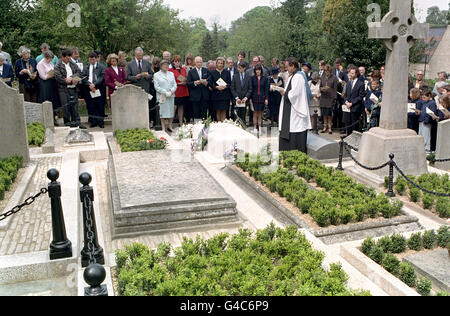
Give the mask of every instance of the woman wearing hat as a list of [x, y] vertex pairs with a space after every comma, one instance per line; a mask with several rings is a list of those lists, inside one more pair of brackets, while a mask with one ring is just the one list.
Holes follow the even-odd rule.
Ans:
[[282, 96], [280, 92], [274, 88], [279, 87], [284, 88], [285, 84], [283, 79], [280, 75], [280, 69], [276, 66], [271, 69], [272, 76], [269, 79], [270, 90], [269, 95], [269, 107], [271, 119], [271, 127], [274, 127], [274, 123], [278, 121], [279, 112]]
[[310, 63], [306, 62], [302, 64], [303, 70], [304, 73], [306, 74], [308, 82], [312, 80], [311, 74], [312, 66]]
[[154, 83], [155, 89], [157, 93], [157, 100], [159, 101], [161, 122], [162, 130], [166, 130], [165, 120], [167, 119], [169, 126], [166, 131], [173, 133], [173, 128], [172, 124], [175, 113], [175, 93], [177, 90], [177, 85], [174, 74], [168, 70], [170, 64], [168, 60], [162, 60], [160, 63], [160, 71], [154, 75]]
[[20, 93], [24, 95], [24, 101], [36, 103], [38, 102], [38, 84], [37, 69], [36, 71], [37, 64], [36, 60], [30, 57], [30, 50], [24, 46], [21, 46], [18, 51], [18, 54], [21, 58], [16, 61], [15, 66], [15, 72], [16, 76], [19, 80], [19, 89]]

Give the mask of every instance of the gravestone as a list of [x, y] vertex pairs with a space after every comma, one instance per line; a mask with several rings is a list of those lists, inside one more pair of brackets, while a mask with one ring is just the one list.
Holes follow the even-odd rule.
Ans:
[[[437, 140], [436, 147], [436, 159], [450, 159], [450, 143], [449, 139], [450, 131], [450, 120], [446, 120], [438, 124]], [[450, 161], [445, 162], [437, 162], [435, 167], [445, 170], [450, 170]]]
[[450, 292], [450, 257], [447, 249], [441, 249], [443, 248], [428, 252], [421, 252], [411, 255], [406, 256], [403, 260], [413, 265], [415, 270], [420, 276], [428, 278], [433, 282], [433, 288], [437, 289], [440, 291]]
[[[307, 140], [307, 152], [308, 156], [314, 159], [318, 160], [322, 160], [337, 159], [339, 156], [339, 143], [332, 141], [320, 136], [313, 133], [308, 133]], [[345, 156], [345, 151], [344, 154]]]
[[48, 128], [54, 131], [54, 124], [53, 107], [51, 102], [48, 101], [41, 103], [24, 102], [25, 114], [26, 124], [30, 124], [36, 122], [43, 123], [46, 129]]
[[[419, 24], [411, 11], [411, 1], [399, 0], [390, 0], [390, 12], [384, 17], [382, 21], [369, 24], [369, 38], [381, 39], [387, 49], [386, 68], [383, 96], [383, 105], [381, 109], [380, 127], [374, 128], [363, 134], [358, 159], [364, 166], [375, 167], [381, 165], [390, 159], [388, 154], [393, 153], [397, 164], [406, 174], [420, 175], [428, 172], [423, 137], [417, 135], [414, 131], [407, 129], [407, 109], [409, 50], [417, 39], [425, 39], [428, 34], [429, 24]], [[378, 176], [383, 177], [387, 175], [387, 167], [373, 172]]]
[[117, 90], [111, 97], [112, 123], [113, 131], [138, 128], [139, 129], [149, 129], [149, 118], [148, 95], [142, 88], [132, 85], [125, 85]]
[[27, 130], [26, 127], [24, 109], [24, 99], [22, 94], [19, 94], [17, 90], [8, 86], [4, 82], [0, 81], [0, 158], [9, 157], [15, 155], [23, 156], [24, 162], [28, 162], [30, 158], [29, 154]]
[[205, 225], [240, 225], [236, 209], [236, 203], [204, 168], [199, 162], [194, 159], [187, 161], [175, 159], [170, 150], [163, 150], [122, 153], [118, 152], [117, 145], [113, 140], [109, 140], [112, 155], [108, 163], [112, 205], [112, 232], [113, 238], [128, 237], [141, 234], [166, 232], [168, 231], [205, 228]]

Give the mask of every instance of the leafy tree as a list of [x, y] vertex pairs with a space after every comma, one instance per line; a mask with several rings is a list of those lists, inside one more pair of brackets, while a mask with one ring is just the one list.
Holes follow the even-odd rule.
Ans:
[[211, 60], [215, 60], [217, 57], [217, 47], [210, 32], [208, 31], [203, 38], [201, 47], [200, 48], [200, 55], [203, 57], [204, 61]]
[[443, 25], [447, 25], [449, 21], [448, 21], [447, 17], [450, 11], [444, 10], [441, 11], [439, 7], [437, 6], [433, 6], [428, 9], [427, 14], [426, 23], [428, 23], [432, 25], [439, 25], [439, 26]]

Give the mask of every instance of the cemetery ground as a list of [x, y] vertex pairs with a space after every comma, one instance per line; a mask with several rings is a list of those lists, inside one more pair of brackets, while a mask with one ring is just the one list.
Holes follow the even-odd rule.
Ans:
[[[239, 163], [232, 165], [218, 153], [230, 147], [214, 138], [214, 127], [210, 129], [211, 147], [191, 155], [191, 140], [158, 131], [151, 131], [150, 138], [159, 141], [164, 138], [164, 146], [151, 151], [123, 153], [112, 130], [111, 122], [107, 120], [106, 128], [88, 130], [94, 136], [88, 143], [68, 144], [66, 140], [69, 128], [55, 126], [52, 133], [54, 153], [45, 153], [44, 145], [29, 147], [30, 161], [24, 164], [1, 203], [2, 213], [48, 185], [47, 171], [53, 167], [59, 170], [62, 189], [62, 204], [68, 239], [72, 241], [73, 257], [49, 261], [48, 249], [52, 239], [52, 224], [50, 200], [46, 195], [11, 217], [7, 226], [0, 226], [0, 295], [84, 295], [85, 284], [80, 253], [84, 245], [82, 211], [79, 193], [80, 184], [78, 177], [84, 171], [92, 176], [93, 200], [99, 244], [104, 252], [108, 295], [338, 295], [415, 296], [428, 293], [430, 279], [432, 286], [431, 295], [442, 295], [448, 291], [449, 274], [447, 249], [438, 247], [437, 239], [430, 250], [410, 251], [397, 256], [404, 272], [391, 273], [385, 269], [387, 260], [393, 258], [388, 250], [375, 261], [373, 253], [362, 252], [368, 237], [372, 237], [375, 250], [385, 236], [397, 235], [409, 239], [413, 235], [433, 230], [437, 233], [449, 224], [449, 220], [424, 208], [422, 203], [410, 203], [408, 190], [392, 200], [382, 198], [386, 190], [383, 186], [351, 177], [352, 173], [334, 171], [338, 159], [327, 159], [320, 162], [297, 153], [289, 157], [284, 154], [280, 171], [266, 174], [266, 180], [258, 171], [264, 165], [250, 165], [251, 172], [242, 170]], [[330, 174], [366, 195], [359, 203], [388, 202], [395, 209], [395, 201], [402, 201], [404, 206], [388, 215], [382, 207], [373, 218], [368, 214], [363, 214], [360, 219], [353, 213], [338, 212], [322, 223], [317, 208], [334, 206], [320, 204], [338, 199], [338, 193], [326, 198], [321, 194], [332, 194], [318, 183], [314, 168]], [[276, 144], [277, 139], [268, 132], [259, 139], [235, 126], [230, 126], [236, 140], [245, 139], [244, 149], [251, 151], [268, 143]], [[308, 277], [305, 273], [282, 274], [281, 270], [304, 271], [313, 268], [301, 260], [288, 263], [288, 258], [298, 258], [298, 253], [313, 258], [321, 281], [316, 280], [315, 286], [293, 286]], [[138, 285], [155, 277], [164, 270], [171, 277], [147, 288]], [[214, 275], [218, 278], [196, 280], [181, 273], [189, 268], [199, 276]], [[284, 176], [284, 186], [266, 187], [269, 180]], [[223, 251], [222, 259], [212, 264], [212, 256], [204, 253]], [[235, 243], [239, 240], [256, 251], [244, 253]], [[139, 262], [153, 262], [153, 268], [141, 272]], [[429, 166], [429, 172], [445, 176], [449, 172]], [[354, 162], [348, 158], [343, 161], [344, 170], [352, 169]], [[223, 270], [223, 265], [234, 257], [235, 266]], [[412, 285], [403, 275], [408, 273], [416, 281]], [[203, 283], [213, 280], [217, 286], [213, 289]], [[205, 264], [205, 269], [193, 268], [192, 263]], [[294, 191], [289, 191], [288, 183], [300, 186]], [[293, 193], [305, 192], [304, 201]], [[252, 280], [235, 278], [237, 272]], [[302, 212], [302, 206], [311, 206], [310, 212]], [[283, 248], [286, 241], [297, 247]], [[300, 172], [299, 165], [312, 167]], [[230, 288], [224, 280], [235, 282]], [[294, 159], [294, 163], [286, 162], [288, 158]], [[333, 290], [325, 285], [335, 284]]]

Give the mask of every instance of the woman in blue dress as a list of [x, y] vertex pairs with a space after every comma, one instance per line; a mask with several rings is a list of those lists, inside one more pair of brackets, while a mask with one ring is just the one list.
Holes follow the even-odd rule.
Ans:
[[173, 128], [172, 124], [175, 113], [175, 93], [177, 89], [177, 84], [173, 73], [169, 71], [169, 60], [162, 60], [160, 64], [160, 71], [154, 75], [154, 83], [155, 89], [157, 93], [157, 100], [159, 101], [161, 122], [162, 130], [166, 131], [166, 126], [165, 121], [167, 118], [169, 127], [168, 126], [167, 131], [171, 133], [173, 132]]

